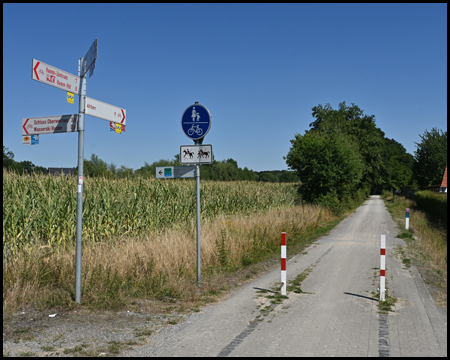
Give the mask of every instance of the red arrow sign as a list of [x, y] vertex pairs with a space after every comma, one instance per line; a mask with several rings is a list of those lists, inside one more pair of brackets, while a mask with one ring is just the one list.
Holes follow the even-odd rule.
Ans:
[[123, 114], [123, 118], [121, 122], [123, 124], [125, 120], [126, 117], [124, 112], [122, 108], [121, 110], [122, 114]]
[[79, 95], [81, 94], [80, 77], [74, 75], [42, 62], [35, 59], [33, 59], [32, 66], [32, 79], [53, 86], [62, 90], [68, 91]]
[[27, 133], [25, 134], [29, 135], [29, 133], [26, 129], [26, 125], [29, 119], [28, 117], [23, 125], [23, 130]]
[[36, 66], [35, 65], [34, 70], [37, 80], [40, 81], [37, 71], [36, 71], [40, 63], [41, 62], [37, 61]]

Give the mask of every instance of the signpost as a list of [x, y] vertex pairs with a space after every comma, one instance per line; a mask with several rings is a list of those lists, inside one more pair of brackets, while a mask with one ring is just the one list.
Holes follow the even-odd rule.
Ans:
[[156, 178], [190, 178], [194, 177], [195, 173], [195, 167], [193, 166], [169, 166], [165, 167], [156, 167]]
[[103, 102], [90, 98], [86, 97], [86, 101], [85, 114], [100, 118], [112, 122], [119, 123], [126, 126], [126, 110]]
[[[209, 132], [211, 125], [211, 115], [208, 109], [197, 102], [195, 104], [188, 107], [183, 113], [181, 121], [182, 130], [188, 138], [192, 139], [197, 146], [202, 144], [205, 136]], [[197, 284], [199, 288], [201, 285], [201, 253], [200, 230], [200, 162], [195, 163], [196, 171], [196, 209], [197, 231]], [[212, 146], [211, 148], [211, 159], [212, 157]], [[181, 162], [181, 155], [180, 160]]]
[[43, 134], [61, 133], [72, 132], [77, 132], [78, 114], [74, 114], [72, 115], [64, 115], [44, 117], [26, 118], [22, 118], [22, 135]]
[[86, 74], [89, 69], [92, 76], [97, 56], [97, 38], [84, 56], [78, 60], [78, 76], [69, 73], [34, 59], [32, 61], [32, 79], [55, 87], [68, 92], [67, 96], [68, 102], [72, 102], [74, 93], [79, 95], [79, 113], [72, 115], [64, 115], [35, 118], [26, 118], [22, 120], [23, 145], [38, 143], [39, 134], [45, 134], [67, 132], [78, 132], [78, 170], [77, 203], [76, 244], [75, 283], [75, 303], [81, 303], [81, 271], [82, 235], [83, 189], [84, 142], [85, 114], [90, 115], [116, 123], [124, 132], [126, 121], [126, 110], [103, 102], [86, 97]]
[[81, 78], [79, 77], [39, 61], [33, 58], [32, 63], [32, 79], [55, 87], [60, 89], [74, 93], [80, 96], [81, 92], [81, 85], [80, 87]]
[[181, 164], [209, 164], [213, 163], [214, 159], [212, 149], [212, 145], [184, 145], [180, 147], [180, 155], [179, 159]]

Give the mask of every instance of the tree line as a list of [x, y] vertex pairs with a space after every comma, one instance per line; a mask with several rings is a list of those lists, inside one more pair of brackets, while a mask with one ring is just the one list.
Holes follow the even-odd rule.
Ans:
[[[294, 170], [278, 170], [256, 171], [246, 168], [248, 167], [240, 168], [236, 160], [229, 158], [230, 159], [219, 161], [214, 160], [212, 164], [204, 164], [200, 165], [200, 171], [202, 179], [206, 180], [223, 181], [234, 181], [241, 180], [271, 182], [298, 182], [299, 179]], [[85, 159], [83, 172], [85, 177], [102, 177], [114, 179], [135, 177], [152, 178], [156, 178], [156, 167], [169, 166], [180, 166], [179, 159], [179, 154], [176, 154], [172, 160], [168, 160], [160, 159], [150, 164], [146, 162], [141, 168], [134, 170], [123, 165], [119, 167], [113, 163], [108, 164], [103, 160], [99, 158], [96, 154], [92, 154], [90, 159]], [[48, 173], [47, 168], [36, 166], [30, 161], [23, 161], [19, 163], [14, 160], [14, 154], [3, 145], [3, 167], [18, 172], [19, 174], [44, 173]]]
[[[383, 190], [399, 189], [408, 185], [416, 190], [426, 186], [440, 184], [447, 162], [447, 132], [434, 128], [419, 135], [422, 141], [416, 144], [416, 150], [413, 157], [398, 141], [386, 137], [384, 132], [375, 125], [375, 115], [368, 115], [355, 104], [348, 106], [343, 101], [336, 110], [329, 104], [312, 107], [313, 121], [303, 135], [299, 133], [291, 141], [291, 147], [285, 159], [289, 170], [254, 171], [245, 167], [241, 169], [233, 158], [200, 165], [201, 178], [206, 180], [227, 181], [242, 180], [276, 182], [300, 182], [299, 191], [304, 201], [327, 204], [341, 209], [352, 206], [371, 194], [381, 194]], [[84, 160], [84, 175], [92, 177], [101, 176], [109, 178], [138, 177], [155, 178], [157, 166], [179, 166], [179, 153], [169, 160], [161, 159], [150, 164], [146, 162], [141, 168], [134, 170], [123, 165], [119, 167], [113, 163], [108, 164], [93, 153], [90, 158]], [[31, 161], [15, 162], [13, 153], [3, 146], [3, 166], [20, 174], [47, 173], [47, 168], [34, 165]]]
[[327, 204], [340, 211], [352, 207], [361, 202], [370, 194], [381, 194], [383, 190], [397, 189], [407, 186], [417, 189], [428, 185], [440, 184], [447, 162], [447, 132], [434, 128], [420, 136], [422, 141], [417, 146], [414, 157], [396, 140], [385, 137], [385, 133], [375, 125], [375, 115], [366, 115], [355, 103], [348, 107], [343, 101], [336, 110], [329, 104], [312, 107], [313, 121], [303, 135], [297, 133], [291, 143], [291, 147], [285, 159], [290, 169], [295, 170], [301, 182], [298, 190], [303, 200], [307, 202]]

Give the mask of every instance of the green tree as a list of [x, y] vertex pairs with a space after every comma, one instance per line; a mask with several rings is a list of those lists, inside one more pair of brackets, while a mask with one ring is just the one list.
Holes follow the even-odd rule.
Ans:
[[100, 159], [97, 155], [93, 154], [92, 153], [90, 160], [84, 160], [84, 166], [83, 170], [84, 176], [99, 177], [97, 176], [111, 177], [111, 175], [109, 171], [108, 170], [108, 166], [106, 162]]
[[395, 189], [399, 189], [404, 186], [412, 186], [412, 179], [414, 159], [412, 155], [406, 152], [406, 149], [399, 143], [396, 140], [385, 138], [384, 153], [384, 160], [387, 170], [387, 178], [385, 184], [385, 188], [389, 190], [392, 188]]
[[353, 143], [357, 145], [357, 150], [362, 157], [364, 165], [363, 174], [359, 187], [365, 191], [371, 191], [374, 193], [381, 193], [382, 189], [387, 177], [387, 172], [383, 158], [383, 151], [384, 133], [375, 124], [375, 115], [365, 115], [363, 111], [353, 103], [351, 106], [346, 106], [345, 101], [339, 104], [339, 108], [334, 110], [329, 103], [324, 106], [320, 105], [312, 108], [315, 121], [310, 124], [311, 130], [324, 134], [334, 133], [346, 135]]
[[279, 177], [279, 181], [282, 182], [299, 182], [299, 179], [297, 175], [294, 171], [290, 171], [284, 170], [280, 173]]
[[16, 169], [16, 163], [14, 159], [14, 153], [11, 151], [6, 147], [3, 144], [3, 168], [5, 168], [9, 170], [13, 170]]
[[443, 132], [442, 130], [433, 127], [431, 131], [425, 130], [424, 135], [419, 135], [422, 141], [419, 143], [415, 143], [417, 146], [414, 156], [415, 161], [413, 169], [414, 177], [420, 187], [432, 185], [438, 185], [441, 183], [444, 172], [447, 165], [447, 131]]
[[117, 170], [117, 175], [121, 178], [129, 178], [133, 177], [133, 170], [132, 168], [128, 168], [122, 165], [121, 165], [120, 169]]
[[342, 204], [350, 203], [354, 193], [358, 190], [358, 186], [363, 176], [364, 168], [363, 160], [358, 151], [358, 146], [352, 142], [350, 138], [341, 133], [333, 133], [321, 134], [316, 131], [308, 131], [305, 135], [297, 134], [291, 142], [292, 146], [285, 159], [288, 166], [297, 172], [301, 182], [299, 190], [303, 200], [309, 202], [329, 204], [338, 210]]
[[264, 172], [259, 174], [259, 181], [266, 182], [279, 182], [279, 178], [277, 176], [270, 172]]

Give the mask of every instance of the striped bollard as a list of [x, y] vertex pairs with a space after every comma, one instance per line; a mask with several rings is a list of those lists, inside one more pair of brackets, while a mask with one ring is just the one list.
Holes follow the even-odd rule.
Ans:
[[385, 301], [385, 265], [386, 245], [386, 237], [385, 235], [381, 235], [381, 240], [380, 261], [380, 301]]
[[409, 228], [409, 214], [410, 210], [408, 207], [406, 210], [406, 222], [405, 227], [407, 231]]
[[286, 244], [286, 233], [282, 231], [281, 236], [281, 293], [282, 295], [286, 295]]

